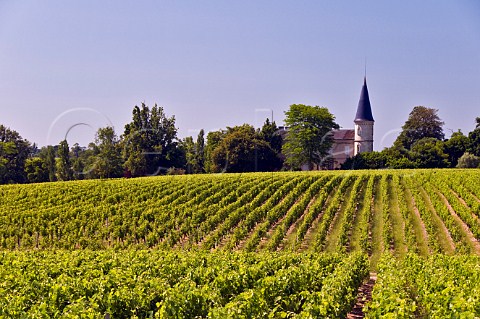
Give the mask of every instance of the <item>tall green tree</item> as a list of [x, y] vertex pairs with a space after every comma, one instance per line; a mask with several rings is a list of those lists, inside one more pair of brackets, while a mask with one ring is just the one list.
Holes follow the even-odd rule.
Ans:
[[210, 173], [216, 172], [217, 167], [213, 161], [213, 156], [212, 156], [214, 151], [218, 146], [226, 134], [226, 131], [219, 130], [217, 131], [212, 131], [208, 132], [207, 137], [207, 141], [206, 145], [204, 149], [204, 155], [205, 159], [204, 164], [204, 168], [205, 172]]
[[113, 127], [107, 126], [107, 127], [98, 129], [95, 139], [96, 146], [98, 149], [98, 153], [95, 158], [94, 170], [97, 176], [101, 178], [108, 178], [121, 177], [123, 174], [123, 163], [121, 155], [121, 149], [119, 145], [119, 141]]
[[68, 141], [64, 140], [60, 142], [58, 149], [58, 159], [56, 165], [57, 179], [63, 181], [73, 180], [73, 171], [71, 162], [70, 157]]
[[77, 143], [76, 143], [71, 147], [70, 154], [74, 178], [76, 180], [81, 180], [85, 179], [88, 171], [86, 169], [86, 163], [84, 155], [85, 151], [83, 147], [82, 147]]
[[50, 183], [56, 180], [56, 152], [54, 147], [50, 145], [49, 147], [48, 145], [45, 151], [45, 156], [44, 160], [46, 169], [48, 173]]
[[0, 184], [11, 183], [23, 183], [27, 181], [25, 170], [25, 162], [32, 152], [31, 146], [29, 142], [21, 137], [19, 133], [4, 126], [5, 125], [0, 125]]
[[277, 154], [280, 154], [282, 149], [282, 144], [283, 140], [281, 135], [278, 132], [278, 128], [274, 120], [272, 123], [268, 118], [267, 118], [260, 131], [260, 135], [271, 147]]
[[182, 153], [179, 157], [181, 158], [183, 155], [185, 162], [185, 172], [189, 174], [195, 173], [196, 174], [203, 173], [204, 171], [205, 144], [204, 139], [204, 130], [202, 129], [198, 134], [196, 142], [194, 142], [193, 137], [190, 136], [183, 139], [181, 143], [181, 147]]
[[2, 184], [15, 182], [15, 180], [10, 179], [9, 174], [9, 168], [10, 160], [14, 157], [17, 152], [16, 145], [12, 142], [0, 142], [0, 183]]
[[307, 164], [310, 170], [322, 165], [327, 158], [333, 143], [333, 138], [331, 132], [334, 129], [338, 129], [339, 125], [335, 122], [335, 117], [330, 113], [326, 107], [311, 106], [300, 104], [293, 104], [285, 113], [286, 117], [285, 122], [288, 128], [286, 140], [282, 148], [283, 153], [286, 157], [286, 162], [292, 169], [299, 169], [302, 165]]
[[469, 148], [469, 152], [476, 156], [480, 156], [480, 117], [476, 117], [476, 125], [475, 129], [471, 132], [469, 134], [470, 144]]
[[186, 166], [185, 168], [187, 173], [190, 174], [195, 173], [195, 168], [197, 164], [195, 148], [195, 143], [193, 142], [193, 138], [190, 136], [183, 139], [182, 144], [183, 150], [184, 148], [186, 162]]
[[164, 172], [170, 167], [178, 165], [178, 150], [177, 129], [175, 126], [175, 116], [167, 117], [163, 108], [156, 105], [151, 109], [143, 103], [141, 107], [135, 106], [132, 112], [132, 121], [126, 125], [123, 137], [123, 154], [125, 161], [125, 167], [133, 176], [154, 175]]
[[197, 173], [204, 173], [205, 151], [204, 131], [205, 130], [201, 129], [197, 137], [197, 139], [195, 145], [195, 161], [194, 172]]
[[434, 138], [438, 140], [444, 140], [444, 135], [443, 128], [444, 122], [439, 118], [437, 109], [430, 108], [423, 106], [415, 106], [409, 115], [409, 117], [403, 126], [401, 132], [394, 143], [394, 148], [404, 151], [410, 150], [414, 143], [424, 138]]

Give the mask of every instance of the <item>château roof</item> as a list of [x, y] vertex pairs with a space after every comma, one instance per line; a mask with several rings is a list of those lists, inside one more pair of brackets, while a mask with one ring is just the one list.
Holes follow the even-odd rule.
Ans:
[[333, 138], [335, 141], [340, 140], [354, 140], [354, 137], [355, 133], [353, 129], [337, 129], [339, 130], [333, 130], [332, 132], [333, 134]]
[[356, 116], [354, 121], [374, 121], [371, 108], [367, 86], [366, 82], [366, 78], [365, 76], [364, 81], [364, 82], [361, 93], [360, 98], [357, 109]]

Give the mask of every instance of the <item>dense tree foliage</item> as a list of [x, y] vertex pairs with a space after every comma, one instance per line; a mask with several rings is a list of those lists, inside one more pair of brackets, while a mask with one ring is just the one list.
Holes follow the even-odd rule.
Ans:
[[55, 154], [55, 148], [52, 146], [47, 146], [44, 159], [49, 178], [47, 179], [52, 182], [56, 180], [56, 175]]
[[133, 117], [131, 122], [125, 125], [125, 129], [123, 137], [123, 154], [125, 161], [125, 167], [132, 176], [155, 175], [166, 171], [170, 167], [175, 165], [178, 158], [179, 151], [177, 148], [177, 129], [175, 126], [175, 116], [167, 117], [163, 108], [155, 104], [151, 109], [142, 102], [141, 108], [135, 105], [132, 113]]
[[469, 148], [469, 152], [475, 155], [476, 156], [480, 156], [480, 117], [476, 117], [476, 125], [475, 129], [471, 132], [469, 134], [470, 144]]
[[416, 163], [416, 167], [421, 168], [444, 168], [449, 166], [448, 155], [444, 153], [443, 148], [443, 142], [437, 139], [430, 137], [431, 138], [423, 138], [417, 141], [412, 145], [410, 153], [411, 159]]
[[219, 141], [217, 147], [211, 152], [211, 159], [214, 172], [239, 172], [268, 171], [277, 170], [281, 168], [281, 163], [280, 159], [267, 141], [262, 138], [261, 134], [255, 130], [253, 126], [246, 124], [227, 129], [226, 135]]
[[448, 160], [450, 163], [451, 167], [455, 167], [458, 163], [458, 159], [469, 149], [470, 145], [470, 139], [466, 136], [459, 130], [456, 132], [454, 132], [450, 138], [444, 142], [444, 151], [448, 156]]
[[73, 169], [71, 163], [70, 156], [69, 151], [70, 153], [68, 142], [64, 140], [60, 142], [58, 149], [58, 156], [56, 166], [57, 179], [61, 181], [67, 181], [73, 179]]
[[95, 143], [89, 143], [89, 147], [94, 149], [87, 149], [81, 146], [76, 142], [72, 147], [70, 153], [71, 158], [72, 162], [72, 167], [74, 174], [74, 180], [81, 180], [87, 178], [94, 178], [93, 173], [94, 164], [93, 163], [94, 159], [93, 152], [99, 153], [98, 151], [94, 144]]
[[121, 150], [119, 145], [119, 141], [112, 126], [104, 128], [100, 128], [97, 132], [95, 141], [98, 149], [98, 154], [95, 158], [95, 165], [94, 169], [97, 176], [101, 178], [106, 178], [119, 177], [123, 175], [123, 171], [121, 154]]
[[335, 118], [325, 107], [311, 106], [300, 104], [293, 104], [285, 113], [286, 117], [285, 122], [288, 127], [287, 137], [282, 149], [283, 152], [286, 157], [286, 163], [292, 168], [297, 169], [306, 163], [310, 169], [321, 166], [329, 153], [333, 142], [333, 138], [331, 133], [332, 129], [338, 129], [339, 125], [335, 122]]
[[479, 167], [480, 169], [480, 157], [474, 155], [467, 152], [465, 152], [460, 158], [458, 161], [457, 167], [460, 168], [475, 168]]
[[204, 131], [205, 130], [201, 129], [197, 137], [196, 142], [194, 142], [193, 137], [190, 136], [183, 139], [180, 144], [180, 148], [182, 152], [182, 156], [184, 157], [185, 167], [185, 172], [190, 174], [193, 173], [197, 174], [205, 172], [205, 148]]
[[416, 141], [429, 137], [434, 138], [442, 141], [444, 138], [443, 128], [444, 122], [439, 118], [437, 109], [429, 108], [422, 106], [415, 106], [409, 115], [408, 119], [402, 127], [402, 131], [394, 143], [394, 147], [398, 149], [404, 149], [409, 150]]
[[185, 155], [186, 165], [186, 172], [189, 173], [194, 173], [196, 165], [197, 165], [196, 158], [197, 160], [196, 155], [195, 144], [192, 137], [190, 136], [183, 139], [181, 145]]
[[370, 152], [359, 153], [356, 155], [347, 159], [341, 166], [342, 169], [378, 169], [385, 168], [387, 165], [388, 156], [383, 152], [378, 152], [374, 151]]
[[27, 176], [27, 181], [30, 183], [36, 183], [48, 181], [49, 175], [45, 162], [42, 158], [38, 157], [33, 157], [27, 159], [25, 163], [25, 172]]
[[217, 130], [219, 131], [212, 131], [208, 132], [207, 137], [207, 143], [205, 147], [204, 156], [205, 156], [204, 169], [207, 173], [211, 173], [215, 172], [215, 165], [213, 162], [213, 158], [212, 156], [215, 149], [216, 149], [220, 142], [226, 134], [227, 133], [221, 130]]
[[27, 181], [25, 170], [25, 163], [31, 152], [31, 146], [29, 142], [21, 137], [19, 133], [4, 126], [5, 125], [0, 125], [0, 183], [4, 184], [7, 183], [23, 183]]
[[276, 154], [280, 154], [282, 150], [282, 144], [283, 140], [281, 135], [280, 135], [278, 130], [279, 130], [274, 120], [272, 123], [268, 118], [267, 118], [265, 122], [260, 131], [260, 137], [268, 143], [272, 149]]

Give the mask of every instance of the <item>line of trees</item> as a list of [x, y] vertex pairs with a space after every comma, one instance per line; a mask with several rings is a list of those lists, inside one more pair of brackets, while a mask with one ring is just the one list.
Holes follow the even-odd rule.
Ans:
[[[324, 107], [294, 104], [285, 112], [287, 129], [277, 127], [276, 123], [267, 119], [260, 129], [247, 124], [206, 133], [203, 129], [194, 137], [178, 138], [174, 116], [168, 117], [162, 107], [155, 105], [151, 108], [143, 103], [133, 108], [131, 122], [125, 125], [123, 134], [118, 136], [113, 127], [100, 128], [96, 133], [95, 140], [86, 147], [75, 144], [70, 147], [65, 139], [55, 146], [38, 147], [24, 139], [15, 131], [0, 124], [0, 184], [76, 180], [98, 178], [136, 177], [163, 174], [179, 174], [292, 170], [303, 168], [316, 169], [327, 167], [331, 159], [329, 154], [333, 141], [331, 131], [339, 128], [334, 116]], [[343, 163], [342, 169], [477, 167], [480, 163], [480, 118], [476, 118], [476, 128], [466, 136], [460, 131], [453, 133], [450, 139], [445, 139], [442, 120], [438, 116], [438, 110], [417, 105], [411, 112], [393, 146], [380, 152], [361, 153]]]
[[70, 147], [66, 140], [61, 141], [58, 145], [39, 148], [21, 137], [19, 133], [0, 124], [0, 184], [77, 180], [97, 178], [136, 177], [165, 174], [266, 171], [281, 170], [284, 160], [281, 154], [282, 138], [275, 123], [267, 120], [260, 130], [248, 124], [210, 132], [205, 137], [205, 131], [201, 129], [195, 140], [191, 137], [178, 139], [174, 116], [168, 117], [163, 108], [155, 105], [151, 108], [143, 103], [140, 107], [135, 105], [132, 112], [132, 121], [125, 125], [123, 134], [118, 136], [113, 127], [100, 128], [96, 133], [95, 140], [86, 147], [75, 144]]

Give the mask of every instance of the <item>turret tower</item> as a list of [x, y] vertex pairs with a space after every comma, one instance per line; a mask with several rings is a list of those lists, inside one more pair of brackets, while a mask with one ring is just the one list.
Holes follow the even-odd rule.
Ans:
[[364, 152], [369, 152], [373, 151], [373, 137], [374, 121], [372, 113], [366, 81], [366, 77], [365, 77], [357, 109], [356, 116], [354, 121], [355, 125], [354, 146], [354, 155]]

